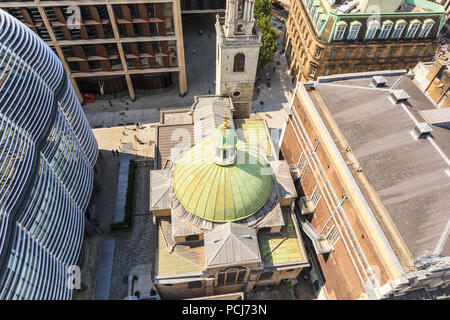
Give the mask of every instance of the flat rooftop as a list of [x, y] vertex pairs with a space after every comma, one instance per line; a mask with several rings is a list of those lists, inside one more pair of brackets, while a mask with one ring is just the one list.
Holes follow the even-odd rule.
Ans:
[[235, 128], [239, 139], [253, 146], [257, 146], [262, 147], [270, 161], [274, 159], [273, 151], [272, 150], [270, 137], [268, 135], [265, 124], [263, 119], [237, 119], [239, 120], [234, 120]]
[[307, 262], [306, 254], [303, 249], [303, 245], [300, 244], [302, 240], [298, 238], [295, 230], [289, 209], [283, 207], [282, 210], [285, 224], [281, 229], [281, 233], [266, 233], [258, 232], [258, 240], [262, 262], [263, 262], [265, 266], [272, 266], [286, 264], [303, 263]]
[[[426, 3], [428, 1], [416, 1], [416, 3], [410, 0], [406, 1], [394, 11], [387, 11], [383, 13], [407, 13], [412, 12], [410, 13], [418, 12], [416, 13], [423, 12], [433, 12], [438, 9], [433, 10], [436, 4], [432, 4], [430, 5]], [[358, 1], [352, 0], [353, 1], [348, 0], [343, 2], [342, 4], [334, 4], [330, 6], [333, 12], [340, 14], [349, 13], [363, 13], [358, 7]], [[383, 0], [388, 2], [392, 0]], [[327, 0], [320, 0], [323, 1], [329, 1]]]
[[155, 246], [155, 256], [154, 273], [155, 279], [159, 279], [183, 274], [184, 275], [199, 275], [204, 268], [205, 264], [204, 245], [202, 240], [189, 245], [181, 244], [174, 245], [171, 234], [171, 223], [169, 219], [163, 218], [159, 218], [156, 225], [157, 233], [157, 243]]
[[169, 125], [159, 125], [156, 129], [156, 138], [155, 161], [155, 169], [168, 169], [171, 165], [182, 152], [191, 147], [194, 143], [194, 124], [171, 124]]
[[[315, 84], [315, 90], [310, 91], [310, 96], [321, 114], [326, 106], [348, 142], [364, 173], [380, 198], [414, 258], [430, 252], [448, 256], [450, 252], [448, 237], [450, 222], [450, 176], [448, 172], [450, 149], [450, 130], [429, 124], [433, 130], [430, 139], [415, 139], [410, 132], [414, 130], [416, 122], [421, 123], [425, 122], [419, 112], [425, 110], [435, 110], [434, 105], [408, 76], [386, 72], [362, 73], [356, 78], [345, 80], [346, 75], [319, 78], [319, 83]], [[398, 90], [403, 89], [410, 97], [405, 103], [395, 103], [390, 96], [393, 89]], [[381, 74], [387, 81], [385, 87], [373, 87], [371, 77]]]

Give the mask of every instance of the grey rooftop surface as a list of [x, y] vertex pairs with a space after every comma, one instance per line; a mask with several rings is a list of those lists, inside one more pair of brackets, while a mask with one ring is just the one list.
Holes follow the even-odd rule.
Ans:
[[207, 267], [211, 267], [234, 264], [247, 263], [257, 263], [261, 262], [261, 258], [255, 229], [246, 226], [231, 222], [228, 222], [217, 227], [212, 231], [204, 235], [205, 251], [205, 255]]
[[227, 112], [228, 123], [234, 128], [234, 124], [228, 98], [216, 96], [199, 96], [192, 106], [191, 110], [193, 111], [194, 119], [194, 127], [198, 128], [195, 132], [195, 141], [197, 142], [206, 137], [210, 136], [215, 132], [216, 128], [224, 122], [225, 112]]
[[[387, 81], [384, 87], [376, 88], [371, 85], [373, 76], [381, 73], [367, 73], [362, 77], [342, 80], [336, 78], [331, 81], [320, 81], [315, 84], [315, 88], [346, 138], [364, 173], [382, 201], [414, 258], [427, 254], [450, 255], [448, 236], [450, 221], [450, 176], [448, 175], [450, 147], [450, 130], [428, 123], [433, 130], [429, 139], [415, 139], [410, 132], [414, 130], [416, 123], [426, 122], [419, 113], [424, 110], [437, 110], [433, 104], [408, 76], [391, 73], [382, 74]], [[396, 103], [390, 98], [392, 90], [404, 90], [409, 97], [406, 102]]]

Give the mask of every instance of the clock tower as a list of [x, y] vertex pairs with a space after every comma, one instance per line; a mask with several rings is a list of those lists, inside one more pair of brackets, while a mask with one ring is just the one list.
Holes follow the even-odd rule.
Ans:
[[249, 118], [251, 109], [257, 66], [259, 52], [261, 44], [261, 35], [257, 27], [253, 14], [255, 1], [253, 0], [228, 0], [226, 6], [226, 12], [225, 17], [221, 17], [217, 16], [216, 27], [217, 38], [216, 49], [216, 94], [231, 96], [233, 100], [235, 110], [234, 114], [234, 118]]

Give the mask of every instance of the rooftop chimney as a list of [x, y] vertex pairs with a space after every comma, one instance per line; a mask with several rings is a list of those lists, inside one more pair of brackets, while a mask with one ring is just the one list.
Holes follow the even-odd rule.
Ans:
[[411, 135], [416, 139], [424, 139], [428, 137], [431, 133], [434, 130], [425, 122], [421, 123], [416, 123], [414, 130], [410, 131]]
[[373, 85], [376, 87], [381, 87], [385, 86], [386, 82], [387, 82], [385, 78], [382, 76], [373, 76], [372, 81]]
[[402, 89], [398, 90], [395, 90], [391, 91], [391, 97], [394, 101], [396, 103], [400, 103], [407, 102], [407, 98], [408, 99], [411, 97]]

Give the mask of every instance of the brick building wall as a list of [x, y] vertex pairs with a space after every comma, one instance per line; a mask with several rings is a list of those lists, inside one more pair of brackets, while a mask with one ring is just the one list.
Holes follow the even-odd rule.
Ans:
[[327, 150], [320, 141], [321, 137], [312, 123], [309, 115], [305, 110], [301, 99], [296, 95], [293, 101], [292, 111], [287, 123], [281, 146], [281, 151], [284, 158], [289, 164], [296, 164], [301, 157], [305, 157], [300, 167], [296, 169], [299, 180], [297, 181], [299, 197], [306, 196], [311, 196], [318, 187], [320, 191], [320, 197], [314, 212], [306, 216], [307, 219], [318, 233], [326, 237], [337, 231], [338, 237], [333, 245], [334, 249], [330, 253], [316, 255], [324, 278], [326, 292], [330, 299], [357, 299], [367, 297], [365, 288], [366, 284], [373, 281], [373, 276], [378, 279], [378, 286], [386, 283], [388, 278], [383, 266], [352, 204], [351, 197], [339, 207], [342, 197], [348, 193], [341, 182], [341, 178], [327, 154]]

